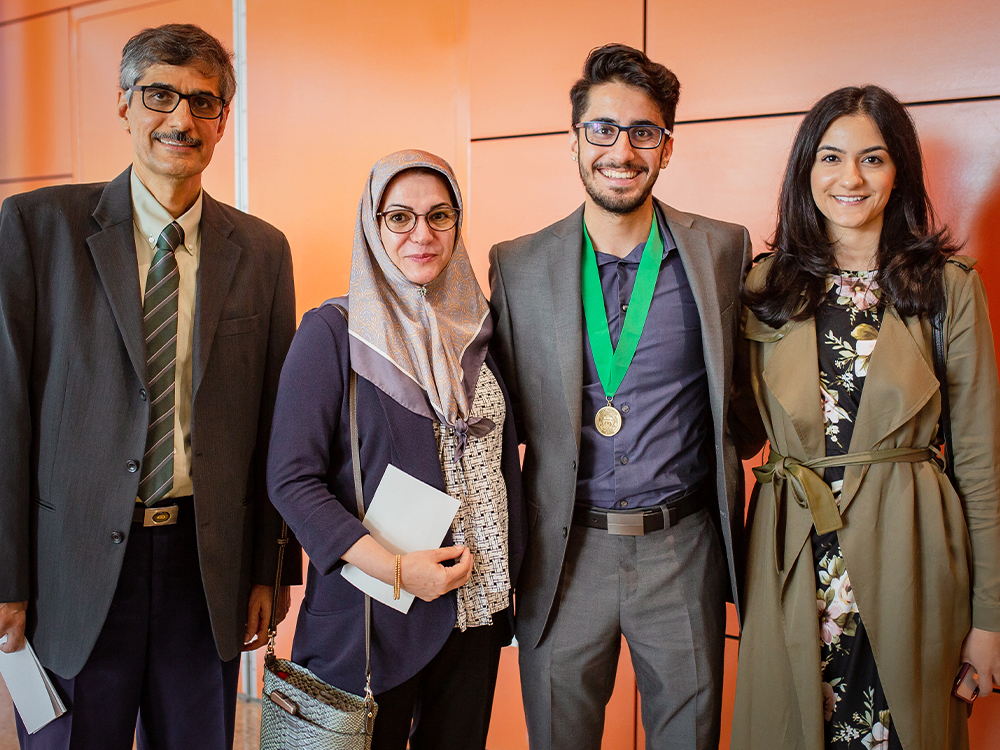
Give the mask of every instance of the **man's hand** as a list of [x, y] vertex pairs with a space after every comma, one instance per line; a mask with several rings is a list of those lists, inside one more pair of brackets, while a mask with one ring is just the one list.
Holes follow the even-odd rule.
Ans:
[[1000, 633], [973, 628], [969, 632], [962, 646], [961, 655], [962, 661], [971, 663], [978, 673], [980, 689], [980, 695], [986, 696], [990, 694], [995, 686], [1000, 687]]
[[0, 639], [7, 634], [7, 640], [0, 648], [4, 653], [12, 653], [24, 647], [25, 643], [24, 634], [26, 622], [27, 601], [12, 603], [0, 603]]
[[[243, 651], [251, 651], [259, 648], [267, 644], [274, 590], [273, 586], [259, 585], [254, 585], [249, 596], [247, 623]], [[276, 622], [281, 623], [287, 614], [290, 607], [290, 587], [281, 585], [278, 596], [278, 610]]]

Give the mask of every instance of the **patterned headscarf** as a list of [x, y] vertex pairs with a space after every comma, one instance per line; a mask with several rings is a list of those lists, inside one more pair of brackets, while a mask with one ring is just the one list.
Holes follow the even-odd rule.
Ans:
[[453, 256], [437, 278], [423, 286], [410, 282], [391, 260], [382, 244], [376, 214], [386, 187], [395, 176], [408, 169], [425, 168], [443, 175], [462, 211], [462, 197], [452, 169], [443, 159], [424, 151], [406, 150], [387, 155], [373, 166], [361, 198], [355, 232], [349, 298], [350, 355], [354, 370], [409, 410], [454, 428], [459, 436], [459, 456], [469, 434], [480, 437], [494, 427], [488, 419], [469, 419], [470, 409], [492, 329], [489, 307], [475, 276], [461, 236], [461, 215], [457, 227]]

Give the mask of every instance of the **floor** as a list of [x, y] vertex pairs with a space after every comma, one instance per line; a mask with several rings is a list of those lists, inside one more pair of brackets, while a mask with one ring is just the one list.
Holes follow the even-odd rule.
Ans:
[[[235, 735], [234, 750], [259, 750], [260, 705], [258, 701], [246, 701], [241, 699], [237, 703], [236, 730]], [[13, 705], [6, 687], [1, 677], [0, 679], [0, 750], [18, 750], [18, 744], [16, 734]]]

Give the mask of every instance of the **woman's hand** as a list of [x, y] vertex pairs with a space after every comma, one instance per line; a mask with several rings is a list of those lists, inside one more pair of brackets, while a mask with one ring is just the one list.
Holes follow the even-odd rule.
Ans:
[[[466, 547], [453, 546], [442, 548], [418, 551], [402, 556], [401, 565], [402, 588], [420, 599], [429, 602], [466, 583], [471, 577], [473, 563], [471, 553]], [[395, 556], [384, 548], [367, 533], [342, 556], [345, 561], [355, 565], [366, 573], [390, 585], [394, 585], [395, 571]], [[451, 566], [442, 565], [449, 560], [457, 561]]]
[[[402, 588], [420, 599], [429, 602], [452, 590], [465, 584], [470, 579], [473, 565], [472, 556], [468, 548], [460, 546], [418, 551], [402, 556], [401, 571]], [[456, 560], [455, 564], [449, 567], [441, 564], [449, 560]]]
[[1000, 632], [995, 632], [971, 628], [963, 644], [961, 651], [961, 660], [972, 664], [978, 674], [980, 689], [980, 695], [989, 695], [992, 691], [994, 685], [1000, 686]]

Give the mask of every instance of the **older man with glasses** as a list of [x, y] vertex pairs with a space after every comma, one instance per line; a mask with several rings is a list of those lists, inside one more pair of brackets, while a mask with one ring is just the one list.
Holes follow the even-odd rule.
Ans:
[[[126, 43], [121, 63], [118, 115], [134, 146], [133, 164], [110, 183], [51, 187], [8, 198], [0, 211], [0, 563], [0, 634], [9, 653], [30, 640], [70, 711], [31, 736], [18, 721], [22, 749], [129, 750], [136, 734], [139, 748], [225, 750], [233, 746], [239, 652], [265, 644], [275, 578], [280, 520], [266, 495], [265, 468], [272, 413], [281, 366], [296, 325], [290, 250], [280, 231], [209, 197], [200, 180], [225, 129], [236, 83], [230, 55], [218, 40], [194, 25], [171, 25], [145, 30]], [[286, 568], [292, 581], [300, 566], [286, 550]]]
[[568, 146], [586, 191], [584, 204], [569, 217], [534, 234], [497, 245], [491, 253], [492, 304], [496, 325], [492, 347], [513, 402], [519, 435], [526, 444], [523, 476], [531, 526], [526, 558], [517, 585], [517, 633], [524, 700], [531, 750], [596, 750], [600, 747], [606, 706], [613, 689], [623, 634], [629, 646], [641, 700], [647, 748], [706, 750], [719, 743], [726, 595], [736, 597], [743, 517], [742, 472], [733, 437], [747, 434], [747, 452], [762, 440], [757, 414], [740, 367], [745, 364], [738, 338], [740, 276], [752, 253], [745, 228], [677, 211], [651, 197], [658, 174], [670, 161], [679, 84], [672, 72], [629, 46], [609, 45], [593, 51], [570, 95], [574, 111]]

